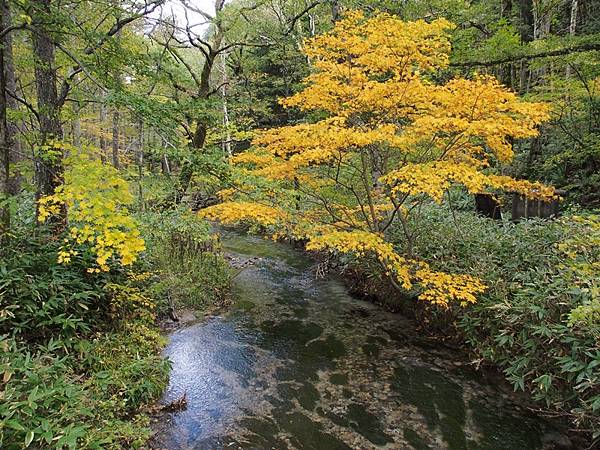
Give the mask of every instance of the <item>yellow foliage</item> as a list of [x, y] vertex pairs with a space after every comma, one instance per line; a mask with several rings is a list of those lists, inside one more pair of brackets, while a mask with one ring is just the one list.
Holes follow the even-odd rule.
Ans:
[[537, 182], [532, 182], [525, 180], [516, 180], [510, 177], [483, 173], [478, 168], [476, 164], [468, 164], [443, 161], [437, 161], [432, 163], [418, 164], [408, 164], [400, 169], [392, 171], [380, 179], [389, 186], [393, 195], [401, 193], [416, 194], [426, 194], [438, 203], [442, 201], [444, 193], [448, 190], [453, 182], [463, 185], [471, 193], [481, 193], [490, 188], [494, 188], [521, 194], [533, 199], [550, 199], [556, 197], [554, 189]]
[[[155, 316], [156, 305], [152, 299], [146, 296], [140, 288], [134, 286], [111, 283], [107, 283], [104, 287], [110, 296], [110, 315], [115, 319], [131, 321], [135, 319], [142, 319], [153, 320]], [[142, 281], [139, 279], [135, 280], [135, 275], [133, 281]]]
[[63, 206], [67, 207], [69, 227], [68, 235], [58, 255], [59, 263], [67, 264], [76, 253], [79, 246], [86, 245], [95, 254], [97, 266], [88, 268], [89, 272], [110, 271], [109, 263], [112, 257], [117, 257], [120, 263], [125, 266], [131, 265], [145, 248], [144, 243], [134, 219], [130, 216], [126, 206], [132, 203], [133, 199], [127, 182], [121, 178], [117, 170], [92, 156], [78, 153], [77, 149], [61, 144], [71, 155], [65, 159], [65, 183], [58, 187], [53, 195], [42, 197], [39, 201], [38, 221], [44, 222], [51, 216], [58, 213]]
[[[284, 106], [316, 112], [320, 120], [258, 132], [254, 142], [255, 148], [233, 158], [238, 193], [227, 192], [228, 203], [210, 208], [204, 215], [227, 222], [253, 221], [307, 240], [309, 249], [332, 251], [376, 258], [395, 283], [405, 289], [420, 288], [420, 298], [443, 306], [453, 301], [463, 305], [474, 302], [485, 286], [474, 277], [436, 272], [425, 262], [415, 260], [412, 252], [414, 235], [409, 228], [416, 225], [415, 206], [427, 197], [442, 203], [445, 193], [454, 185], [462, 185], [471, 193], [504, 190], [537, 199], [555, 198], [555, 191], [550, 187], [502, 175], [502, 166], [513, 159], [512, 139], [536, 137], [538, 125], [549, 119], [549, 105], [524, 101], [492, 77], [475, 75], [472, 79], [455, 78], [442, 85], [432, 81], [434, 72], [448, 67], [450, 50], [448, 32], [455, 26], [446, 20], [405, 22], [395, 16], [383, 13], [367, 19], [361, 12], [353, 11], [337, 23], [332, 31], [304, 42], [304, 49], [314, 68], [301, 92], [281, 101]], [[403, 231], [406, 237], [405, 248], [394, 248], [386, 239], [386, 231], [392, 226]]]
[[209, 219], [217, 219], [226, 224], [233, 224], [246, 221], [254, 222], [263, 226], [271, 226], [285, 220], [288, 214], [277, 208], [256, 203], [250, 202], [226, 202], [203, 209], [199, 213], [201, 217]]
[[418, 283], [422, 289], [419, 299], [445, 306], [451, 301], [457, 301], [463, 306], [467, 304], [476, 302], [476, 294], [485, 291], [485, 285], [477, 279], [468, 275], [453, 275], [431, 270], [426, 262], [406, 259], [394, 251], [393, 245], [385, 241], [382, 236], [371, 232], [355, 231], [348, 232], [344, 231], [338, 232], [334, 231], [311, 238], [307, 245], [307, 250], [333, 250], [344, 254], [351, 253], [359, 257], [370, 255], [375, 256], [385, 269], [388, 275], [393, 275], [394, 279], [400, 282], [402, 287], [407, 290], [412, 288], [414, 283]]

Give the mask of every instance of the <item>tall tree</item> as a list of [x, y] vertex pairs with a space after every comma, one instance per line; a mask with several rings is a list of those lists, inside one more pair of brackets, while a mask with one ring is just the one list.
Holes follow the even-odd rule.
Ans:
[[[12, 145], [8, 128], [7, 117], [6, 75], [5, 68], [5, 45], [1, 45], [0, 48], [0, 184], [1, 188], [0, 193], [0, 244], [10, 228], [10, 211], [8, 201], [10, 194], [9, 182], [10, 176], [10, 161], [11, 157], [10, 150]], [[5, 24], [4, 15], [5, 9], [2, 1], [0, 12], [2, 16], [0, 23]], [[2, 32], [6, 29], [3, 25]], [[5, 38], [3, 44], [7, 41]]]
[[47, 147], [53, 140], [61, 141], [63, 137], [63, 129], [60, 116], [60, 110], [64, 101], [58, 94], [56, 58], [55, 54], [56, 50], [55, 38], [52, 33], [53, 16], [51, 6], [53, 0], [33, 0], [32, 5], [32, 24], [31, 24], [38, 114], [40, 139], [35, 168], [38, 198], [45, 195], [53, 194], [57, 186], [61, 185], [63, 174], [63, 151], [60, 145], [52, 146], [51, 152]]
[[[196, 84], [196, 91], [194, 98], [204, 103], [214, 93], [211, 89], [211, 79], [217, 58], [225, 50], [222, 46], [226, 30], [221, 13], [225, 4], [225, 0], [215, 0], [215, 15], [213, 16], [200, 9], [195, 8], [186, 3], [186, 7], [204, 17], [210, 24], [211, 38], [205, 39], [198, 34], [194, 35], [193, 30], [194, 26], [188, 21], [186, 25], [186, 33], [188, 37], [188, 43], [199, 50], [205, 59], [199, 76], [191, 72], [191, 67], [186, 64], [186, 68], [190, 68], [190, 73]], [[191, 148], [193, 152], [203, 149], [207, 139], [208, 124], [205, 118], [195, 117], [195, 129], [191, 138]], [[183, 166], [180, 174], [178, 192], [176, 201], [180, 202], [188, 188], [194, 172], [193, 163], [187, 160]]]
[[[527, 104], [491, 77], [457, 78], [442, 84], [431, 83], [429, 76], [447, 67], [450, 45], [446, 31], [454, 27], [447, 20], [404, 22], [392, 15], [380, 14], [369, 19], [355, 11], [336, 23], [334, 30], [309, 41], [305, 49], [314, 62], [316, 71], [308, 77], [306, 89], [283, 101], [286, 106], [318, 113], [304, 123], [266, 130], [255, 141], [257, 148], [238, 155], [234, 161], [239, 166], [228, 202], [205, 209], [203, 215], [230, 223], [249, 222], [308, 241], [307, 248], [372, 257], [399, 290], [420, 286], [422, 299], [441, 304], [457, 301], [463, 304], [475, 301], [475, 294], [483, 289], [479, 281], [468, 276], [435, 272], [426, 262], [415, 260], [414, 245], [419, 228], [420, 205], [431, 200], [441, 203], [453, 184], [460, 184], [473, 194], [499, 188], [535, 198], [553, 197], [553, 190], [540, 184], [491, 173], [490, 166], [510, 163], [513, 157], [511, 138], [527, 138], [537, 134], [536, 126], [549, 118], [544, 104]], [[403, 233], [402, 242], [393, 247], [386, 233], [396, 224]]]

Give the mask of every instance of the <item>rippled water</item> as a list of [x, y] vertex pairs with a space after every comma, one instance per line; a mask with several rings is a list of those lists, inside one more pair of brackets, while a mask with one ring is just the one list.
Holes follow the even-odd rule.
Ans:
[[418, 343], [410, 323], [400, 316], [388, 313], [371, 304], [351, 298], [338, 279], [315, 280], [312, 259], [289, 246], [225, 231], [223, 241], [227, 251], [240, 257], [257, 258], [235, 279], [234, 292], [237, 303], [231, 312], [174, 332], [165, 353], [174, 363], [164, 402], [171, 402], [186, 393], [188, 408], [171, 414], [158, 439], [158, 447], [170, 449], [321, 449], [325, 450], [386, 448], [393, 449], [529, 449], [552, 448], [545, 440], [552, 432], [548, 425], [514, 406], [494, 387], [480, 382], [473, 374], [448, 360], [436, 348]]

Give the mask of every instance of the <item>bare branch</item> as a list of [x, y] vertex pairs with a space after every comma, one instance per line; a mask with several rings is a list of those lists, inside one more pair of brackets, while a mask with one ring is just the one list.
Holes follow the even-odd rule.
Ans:
[[310, 4], [299, 13], [290, 19], [288, 20], [289, 26], [288, 31], [284, 34], [289, 35], [294, 29], [297, 22], [299, 20], [313, 9], [322, 4], [327, 0], [316, 0]]

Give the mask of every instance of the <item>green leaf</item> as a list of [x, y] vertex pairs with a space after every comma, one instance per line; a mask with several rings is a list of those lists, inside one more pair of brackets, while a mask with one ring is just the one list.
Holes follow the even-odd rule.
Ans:
[[28, 431], [26, 435], [24, 443], [26, 449], [31, 444], [34, 438], [34, 432], [32, 431]]
[[25, 431], [25, 428], [18, 422], [15, 420], [12, 419], [4, 421], [4, 425], [7, 427], [17, 431]]

